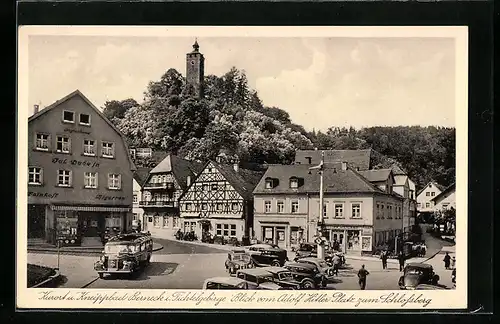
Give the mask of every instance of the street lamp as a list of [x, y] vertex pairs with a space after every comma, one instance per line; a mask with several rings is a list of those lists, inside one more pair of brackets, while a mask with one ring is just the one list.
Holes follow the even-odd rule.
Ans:
[[319, 234], [316, 240], [317, 246], [317, 257], [323, 260], [325, 256], [325, 252], [324, 225], [323, 213], [324, 197], [323, 182], [324, 160], [324, 153], [322, 150], [321, 155], [321, 160], [319, 165], [309, 168], [309, 170], [318, 170], [320, 175], [319, 202]]

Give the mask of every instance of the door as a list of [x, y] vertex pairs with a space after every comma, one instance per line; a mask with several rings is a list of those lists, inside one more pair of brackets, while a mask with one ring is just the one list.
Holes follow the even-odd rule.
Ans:
[[336, 231], [332, 232], [332, 242], [336, 240], [339, 244], [339, 248], [341, 252], [345, 252], [345, 246], [344, 233], [342, 232], [334, 232]]
[[286, 237], [285, 230], [287, 230], [283, 227], [278, 227], [276, 232], [277, 234], [277, 240], [276, 244], [281, 248], [286, 249]]
[[274, 242], [274, 228], [272, 227], [263, 227], [262, 229], [263, 235], [262, 233], [263, 242], [273, 244]]
[[29, 205], [28, 214], [28, 238], [45, 238], [45, 205]]

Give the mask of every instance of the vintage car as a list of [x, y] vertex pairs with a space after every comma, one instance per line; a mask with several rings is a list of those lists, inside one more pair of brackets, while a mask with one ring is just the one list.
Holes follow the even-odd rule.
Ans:
[[438, 285], [439, 277], [434, 271], [432, 266], [428, 264], [420, 263], [410, 263], [405, 266], [403, 272], [403, 276], [400, 277], [398, 282], [400, 289], [414, 289], [421, 284]]
[[321, 287], [326, 287], [328, 281], [327, 277], [318, 270], [317, 266], [309, 263], [299, 262], [285, 262], [284, 268], [289, 270], [296, 281], [300, 282], [301, 289], [318, 289]]
[[282, 267], [278, 267], [270, 266], [272, 267], [267, 267], [261, 268], [267, 271], [273, 275], [274, 281], [275, 283], [284, 288], [289, 289], [295, 290], [301, 288], [301, 282], [297, 280], [289, 269]]
[[246, 289], [250, 289], [248, 284], [245, 280], [234, 277], [216, 277], [210, 278], [205, 280], [202, 289], [205, 290], [219, 290], [224, 289], [231, 290]]
[[250, 255], [252, 263], [256, 266], [260, 267], [269, 266], [274, 266], [279, 267], [283, 266], [286, 261], [288, 261], [287, 252], [286, 250], [278, 247], [279, 246], [268, 244], [257, 244], [246, 247], [246, 252]]
[[327, 280], [333, 277], [334, 275], [334, 270], [332, 265], [330, 265], [324, 260], [318, 258], [312, 257], [308, 257], [306, 258], [302, 258], [297, 260], [298, 263], [305, 263], [313, 265], [317, 268], [318, 272], [324, 275]]
[[286, 289], [274, 282], [274, 278], [272, 274], [263, 268], [254, 268], [252, 269], [241, 269], [236, 272], [236, 277], [243, 280], [247, 282], [249, 289], [256, 290], [282, 290]]
[[239, 249], [237, 250], [233, 250], [228, 253], [228, 257], [225, 262], [225, 266], [227, 271], [231, 274], [235, 274], [237, 270], [241, 269], [252, 268], [254, 267], [252, 260], [249, 254], [246, 253], [245, 250]]
[[105, 274], [134, 273], [145, 266], [150, 263], [153, 247], [153, 242], [152, 238], [149, 234], [141, 233], [132, 233], [128, 234], [121, 234], [113, 237], [105, 244], [103, 254], [100, 259], [94, 264], [94, 268], [98, 273], [100, 278], [104, 278]]
[[[299, 259], [304, 258], [310, 257], [317, 258], [317, 243], [301, 243], [296, 252], [295, 256], [294, 261], [298, 261]], [[335, 251], [327, 247], [325, 253], [325, 260], [329, 266], [333, 266], [333, 259], [336, 254], [340, 258], [340, 262], [341, 268], [345, 263], [345, 257], [343, 253], [338, 251]]]

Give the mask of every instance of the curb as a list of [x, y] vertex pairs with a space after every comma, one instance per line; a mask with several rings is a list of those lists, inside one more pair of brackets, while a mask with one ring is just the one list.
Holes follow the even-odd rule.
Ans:
[[[160, 244], [154, 243], [153, 246], [153, 250], [151, 251], [156, 252], [161, 250], [165, 247], [164, 246]], [[154, 247], [156, 244], [156, 248]]]
[[[101, 254], [103, 249], [103, 247], [90, 247], [86, 248], [83, 248], [59, 249], [60, 254], [61, 253], [78, 254]], [[32, 253], [38, 253], [42, 252], [49, 253], [58, 253], [58, 249], [56, 248], [44, 248], [32, 247], [28, 247], [27, 251]], [[153, 248], [153, 252], [162, 250], [164, 247], [160, 244], [153, 244], [157, 246]]]
[[96, 277], [94, 278], [89, 282], [81, 287], [81, 289], [84, 289], [99, 279], [99, 277]]
[[39, 287], [44, 285], [50, 282], [52, 282], [59, 278], [61, 275], [58, 269], [55, 270], [56, 273], [45, 280], [29, 288], [39, 288]]

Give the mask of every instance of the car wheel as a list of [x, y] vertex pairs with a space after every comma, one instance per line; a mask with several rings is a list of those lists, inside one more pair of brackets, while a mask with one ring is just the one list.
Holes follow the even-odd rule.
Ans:
[[277, 260], [273, 260], [271, 264], [272, 266], [279, 267], [281, 266], [280, 262]]
[[104, 273], [100, 273], [98, 274], [100, 279], [103, 279], [104, 277]]
[[307, 279], [303, 281], [301, 285], [303, 289], [314, 289], [315, 287], [315, 285], [313, 281], [308, 279]]
[[325, 277], [323, 277], [321, 281], [321, 287], [324, 288], [327, 286], [327, 281]]

